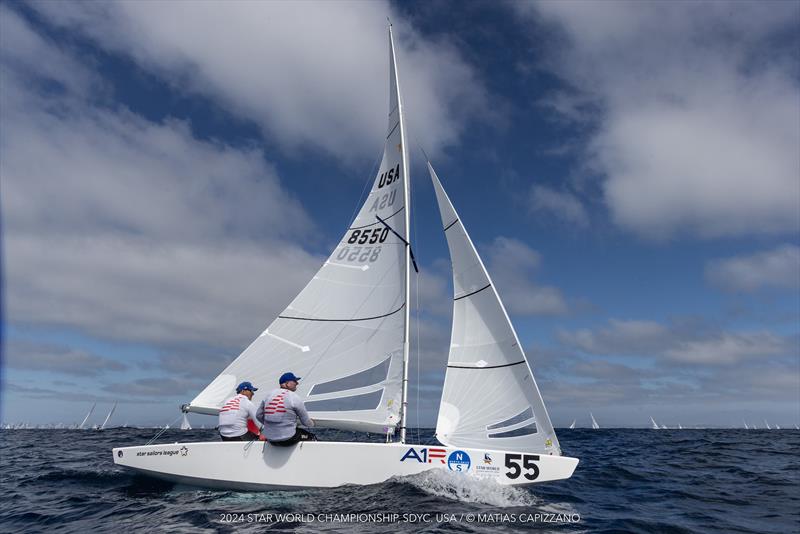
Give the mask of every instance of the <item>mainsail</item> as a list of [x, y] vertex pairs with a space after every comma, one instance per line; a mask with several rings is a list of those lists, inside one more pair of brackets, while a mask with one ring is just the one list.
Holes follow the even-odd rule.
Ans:
[[403, 377], [407, 374], [408, 326], [408, 196], [405, 134], [393, 43], [390, 29], [390, 83], [388, 127], [380, 166], [367, 199], [331, 255], [313, 278], [277, 319], [186, 407], [189, 411], [215, 415], [240, 381], [247, 380], [260, 388], [253, 401], [257, 403], [273, 388], [278, 386], [278, 377], [287, 370], [302, 378], [296, 393], [306, 398], [306, 407], [319, 426], [384, 433], [396, 428], [402, 416], [401, 407], [406, 402]]
[[447, 240], [452, 264], [454, 289], [453, 320], [450, 351], [436, 430], [437, 439], [446, 446], [547, 453], [560, 455], [559, 444], [530, 367], [511, 322], [483, 263], [430, 163], [428, 163]]
[[651, 428], [656, 430], [660, 429], [659, 425], [657, 424], [652, 416], [650, 416], [651, 424]]
[[590, 414], [592, 429], [600, 429], [600, 427], [599, 425], [593, 416], [593, 415], [591, 412]]

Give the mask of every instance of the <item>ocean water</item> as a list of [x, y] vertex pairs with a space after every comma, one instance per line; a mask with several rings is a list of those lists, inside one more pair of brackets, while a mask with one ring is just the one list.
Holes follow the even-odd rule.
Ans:
[[[582, 429], [557, 431], [565, 454], [582, 460], [572, 479], [522, 489], [505, 487], [444, 471], [393, 479], [379, 485], [296, 492], [252, 493], [208, 490], [177, 486], [134, 475], [112, 464], [111, 447], [145, 444], [156, 432], [150, 429], [113, 429], [101, 432], [70, 430], [0, 430], [0, 532], [164, 532], [515, 532], [529, 530], [540, 532], [732, 533], [800, 533], [800, 430], [704, 430]], [[214, 430], [167, 431], [158, 442], [215, 440]], [[432, 430], [421, 430], [422, 442], [432, 440]]]

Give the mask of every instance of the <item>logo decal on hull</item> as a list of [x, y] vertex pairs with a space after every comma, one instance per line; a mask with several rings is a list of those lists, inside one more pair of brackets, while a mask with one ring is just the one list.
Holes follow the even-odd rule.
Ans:
[[435, 460], [437, 460], [444, 465], [447, 451], [441, 448], [422, 448], [418, 450], [413, 447], [411, 447], [403, 456], [400, 461], [415, 460], [421, 463], [436, 463]]
[[468, 471], [471, 465], [471, 460], [469, 456], [466, 452], [459, 450], [451, 452], [447, 460], [448, 468], [453, 471], [464, 472]]
[[187, 456], [188, 452], [188, 448], [186, 446], [182, 446], [184, 447], [181, 447], [180, 452], [182, 456]]

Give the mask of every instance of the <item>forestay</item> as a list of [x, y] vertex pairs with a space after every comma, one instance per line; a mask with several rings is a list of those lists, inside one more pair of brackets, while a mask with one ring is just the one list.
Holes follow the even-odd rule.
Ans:
[[[258, 403], [268, 391], [278, 385], [278, 376], [289, 370], [302, 377], [297, 393], [306, 399], [306, 407], [319, 426], [384, 433], [393, 429], [400, 419], [404, 342], [406, 323], [406, 244], [407, 229], [404, 143], [393, 47], [390, 47], [390, 78], [389, 119], [382, 160], [368, 197], [332, 254], [305, 288], [261, 335], [189, 404], [188, 411], [215, 414], [240, 381], [247, 380], [260, 388], [253, 401]], [[378, 216], [391, 226], [391, 230], [377, 219]]]
[[544, 453], [560, 455], [559, 444], [530, 367], [498, 294], [473, 244], [430, 163], [428, 167], [434, 187], [452, 262], [454, 291], [453, 320], [449, 357], [436, 430], [436, 438], [447, 446]]

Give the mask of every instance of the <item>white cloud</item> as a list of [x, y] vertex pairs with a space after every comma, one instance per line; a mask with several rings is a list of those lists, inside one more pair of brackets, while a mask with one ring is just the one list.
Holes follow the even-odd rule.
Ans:
[[533, 212], [552, 216], [565, 222], [580, 227], [585, 227], [589, 221], [588, 216], [581, 202], [576, 196], [569, 192], [565, 191], [560, 192], [548, 187], [539, 185], [533, 185], [530, 192], [530, 208]]
[[487, 268], [509, 313], [525, 315], [559, 315], [567, 312], [568, 306], [558, 287], [538, 285], [532, 281], [532, 277], [541, 264], [540, 254], [518, 239], [497, 237], [489, 247], [487, 256], [488, 262]]
[[60, 373], [78, 376], [94, 376], [109, 371], [121, 371], [126, 370], [128, 366], [116, 360], [83, 350], [62, 346], [38, 343], [15, 341], [10, 341], [5, 349], [5, 364], [11, 368], [33, 370], [45, 373]]
[[626, 320], [610, 319], [608, 327], [595, 330], [587, 329], [581, 329], [574, 331], [560, 330], [557, 335], [562, 343], [589, 353], [598, 354], [613, 354], [617, 355], [644, 354], [658, 350], [670, 341], [671, 334], [667, 328], [655, 321], [639, 320]]
[[800, 247], [787, 244], [774, 249], [743, 256], [715, 260], [708, 263], [706, 267], [706, 278], [712, 283], [728, 291], [739, 291], [748, 292], [757, 290], [761, 288], [777, 288], [800, 289]]
[[693, 364], [708, 364], [712, 365], [729, 364], [735, 364], [747, 358], [756, 358], [781, 355], [786, 353], [789, 348], [786, 340], [770, 332], [751, 332], [735, 334], [726, 333], [714, 338], [683, 343], [679, 346], [665, 351], [664, 355], [671, 360]]
[[[183, 122], [169, 121], [157, 125], [127, 110], [96, 107], [96, 76], [68, 50], [40, 36], [5, 6], [2, 11], [3, 42], [0, 66], [4, 72], [0, 106], [3, 124], [0, 166], [3, 182], [2, 207], [6, 264], [5, 296], [10, 321], [75, 328], [98, 337], [163, 343], [202, 342], [215, 346], [240, 346], [250, 341], [308, 279], [321, 261], [288, 237], [308, 237], [313, 226], [301, 205], [282, 188], [279, 178], [258, 150], [196, 140]], [[62, 60], [68, 69], [57, 68]]]
[[581, 329], [574, 331], [560, 330], [556, 336], [563, 345], [588, 354], [611, 357], [628, 356], [643, 358], [642, 361], [657, 362], [664, 365], [678, 363], [702, 366], [735, 365], [747, 360], [755, 361], [766, 356], [792, 360], [796, 358], [796, 339], [782, 336], [768, 331], [730, 331], [676, 322], [665, 325], [655, 321], [641, 320], [622, 320], [610, 319], [606, 327], [594, 329]]
[[[579, 106], [593, 100], [601, 113], [589, 115], [593, 133], [586, 149], [587, 163], [604, 177], [605, 199], [615, 221], [621, 226], [648, 238], [664, 238], [681, 232], [704, 237], [795, 232], [800, 228], [800, 157], [800, 103], [797, 78], [791, 43], [783, 42], [800, 20], [800, 7], [794, 2], [737, 2], [734, 10], [722, 2], [669, 3], [665, 2], [571, 2], [511, 3], [519, 11], [561, 29], [560, 39], [553, 39], [549, 67], [572, 86], [567, 93]], [[555, 98], [567, 118], [576, 119], [575, 107], [564, 104], [565, 97]]]
[[270, 138], [287, 148], [320, 147], [344, 159], [376, 155], [384, 131], [388, 97], [388, 41], [385, 18], [393, 16], [402, 86], [411, 130], [431, 152], [457, 141], [469, 118], [491, 114], [483, 85], [463, 58], [445, 40], [429, 41], [394, 14], [388, 2], [195, 2], [189, 10], [184, 2], [41, 2], [35, 6], [54, 23], [82, 31], [104, 47], [133, 57], [139, 65], [169, 81], [175, 88], [222, 100], [226, 108], [260, 125]]

